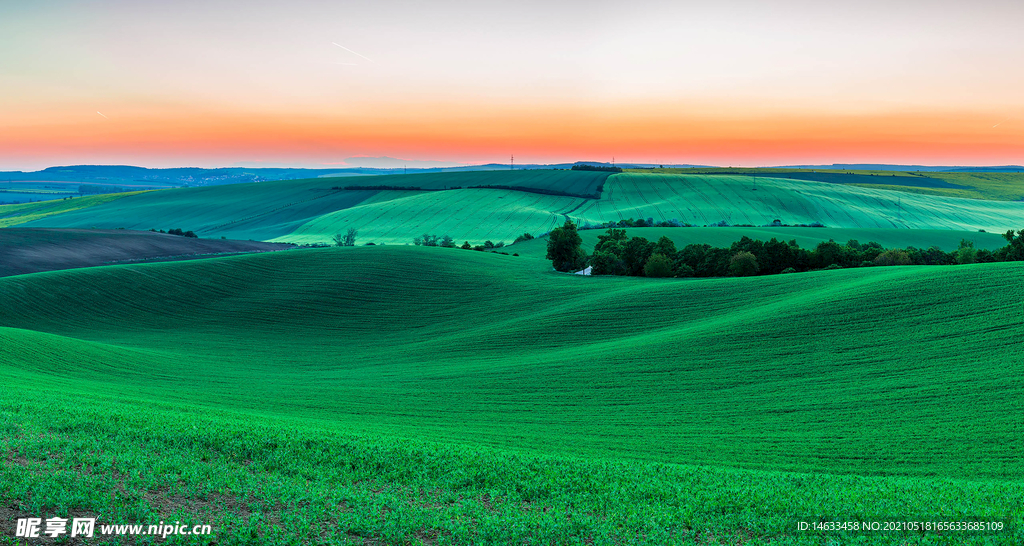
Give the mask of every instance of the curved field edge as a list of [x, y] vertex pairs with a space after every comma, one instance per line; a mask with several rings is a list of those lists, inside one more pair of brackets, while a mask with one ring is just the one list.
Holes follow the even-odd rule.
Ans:
[[[1006, 502], [1024, 495], [1024, 484], [1017, 482], [850, 476], [737, 470], [592, 458], [548, 456], [454, 444], [438, 444], [385, 435], [360, 435], [291, 420], [105, 396], [80, 396], [72, 390], [48, 390], [29, 375], [0, 387], [0, 500], [10, 518], [92, 516], [102, 524], [173, 522], [212, 524], [217, 543], [336, 544], [510, 544], [517, 543], [598, 544], [820, 544], [826, 541], [848, 544], [976, 544], [1021, 542], [1024, 520], [1019, 504]], [[797, 530], [798, 521], [959, 521], [975, 519], [1004, 522], [1008, 530], [981, 535], [955, 534], [836, 532], [822, 534]], [[4, 519], [2, 533], [10, 537], [14, 519]]]

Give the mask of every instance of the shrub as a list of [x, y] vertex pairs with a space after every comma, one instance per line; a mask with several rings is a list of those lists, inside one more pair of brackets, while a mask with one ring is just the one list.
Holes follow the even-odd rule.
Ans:
[[514, 240], [513, 244], [518, 242], [530, 240], [534, 238], [531, 234], [527, 232], [519, 236]]
[[841, 266], [837, 264], [832, 264], [822, 269], [825, 270], [833, 270], [842, 269], [842, 266]]
[[792, 267], [788, 267], [780, 272], [782, 273], [780, 274], [785, 274], [796, 273], [796, 270]]

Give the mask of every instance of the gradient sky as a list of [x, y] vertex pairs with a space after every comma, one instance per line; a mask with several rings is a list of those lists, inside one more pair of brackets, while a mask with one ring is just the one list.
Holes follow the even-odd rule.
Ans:
[[506, 162], [513, 152], [517, 163], [585, 160], [736, 165], [853, 162], [965, 165], [1024, 164], [1024, 3], [1017, 0], [850, 0], [843, 3], [801, 0], [491, 2], [184, 0], [36, 0], [0, 3], [0, 170], [29, 170], [67, 164], [129, 164], [147, 166], [340, 166], [353, 156], [380, 156], [459, 163]]

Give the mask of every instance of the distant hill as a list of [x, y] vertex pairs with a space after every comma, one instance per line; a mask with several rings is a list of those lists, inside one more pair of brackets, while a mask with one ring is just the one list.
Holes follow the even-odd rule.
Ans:
[[1024, 172], [1024, 166], [1015, 165], [1005, 166], [933, 166], [878, 164], [834, 164], [830, 165], [803, 165], [781, 166], [777, 168], [810, 169], [868, 170], [873, 171], [906, 171], [929, 172], [948, 172], [952, 173], [963, 172], [990, 172], [995, 173]]

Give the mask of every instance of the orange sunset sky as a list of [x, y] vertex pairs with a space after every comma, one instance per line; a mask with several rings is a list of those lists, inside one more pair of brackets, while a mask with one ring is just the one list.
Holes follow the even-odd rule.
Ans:
[[332, 167], [358, 164], [361, 156], [457, 164], [506, 162], [512, 152], [519, 164], [583, 160], [748, 166], [820, 163], [886, 163], [952, 165], [1024, 164], [1024, 39], [1017, 28], [1024, 17], [1024, 3], [1011, 1], [852, 1], [837, 5], [809, 0], [692, 2], [441, 2], [203, 1], [153, 2], [42, 0], [34, 3], [0, 3], [0, 170], [29, 170], [67, 164], [128, 164], [146, 166], [263, 166]]

